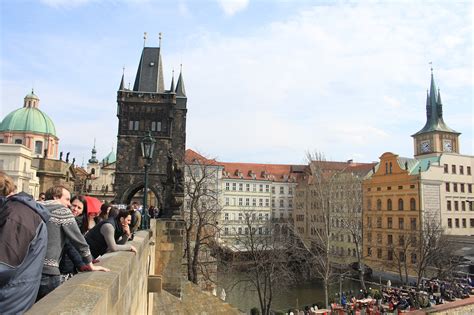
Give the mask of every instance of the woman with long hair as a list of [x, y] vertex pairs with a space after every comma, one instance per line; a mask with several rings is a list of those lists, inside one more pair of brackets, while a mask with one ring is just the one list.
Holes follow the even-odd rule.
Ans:
[[99, 223], [90, 230], [85, 236], [86, 240], [89, 245], [92, 256], [95, 258], [108, 252], [123, 251], [131, 251], [136, 253], [135, 247], [127, 243], [128, 240], [131, 234], [129, 225], [131, 222], [131, 212], [123, 209], [121, 209], [116, 217], [112, 217]]
[[87, 205], [87, 201], [85, 197], [81, 195], [77, 195], [72, 198], [71, 203], [71, 211], [74, 216], [82, 234], [85, 234], [89, 229], [89, 225]]

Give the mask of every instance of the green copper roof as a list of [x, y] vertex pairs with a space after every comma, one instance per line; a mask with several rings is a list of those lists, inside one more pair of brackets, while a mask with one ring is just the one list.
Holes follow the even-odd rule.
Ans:
[[427, 120], [425, 126], [419, 131], [412, 136], [431, 132], [436, 131], [448, 132], [453, 133], [460, 134], [446, 125], [443, 119], [443, 114], [441, 96], [439, 90], [436, 89], [433, 73], [431, 73], [431, 79], [430, 90], [427, 95], [426, 106], [426, 112]]
[[411, 169], [410, 174], [411, 175], [415, 175], [428, 170], [429, 169], [431, 165], [439, 165], [440, 156], [433, 156], [433, 157], [429, 157], [420, 159], [417, 159], [417, 162], [415, 166]]
[[23, 107], [12, 112], [6, 116], [0, 124], [0, 132], [5, 131], [14, 131], [29, 132], [46, 134], [50, 134], [56, 137], [56, 130], [53, 121], [43, 112], [37, 108], [31, 107]]
[[106, 165], [117, 162], [116, 161], [116, 155], [113, 149], [112, 150], [102, 161], [103, 164]]

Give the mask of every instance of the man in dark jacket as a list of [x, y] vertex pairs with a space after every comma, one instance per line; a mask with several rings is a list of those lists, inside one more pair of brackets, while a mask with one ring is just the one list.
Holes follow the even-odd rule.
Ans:
[[11, 178], [4, 173], [0, 171], [0, 313], [5, 314], [14, 314], [26, 312], [35, 302], [41, 278], [41, 273], [47, 245], [47, 229], [46, 222], [50, 219], [47, 210], [37, 203], [33, 197], [22, 192], [14, 194], [15, 186]]

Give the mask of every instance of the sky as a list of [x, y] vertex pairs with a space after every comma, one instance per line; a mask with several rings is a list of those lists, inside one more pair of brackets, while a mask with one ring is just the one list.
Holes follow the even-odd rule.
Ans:
[[304, 163], [306, 152], [323, 152], [328, 159], [338, 161], [373, 162], [388, 150], [404, 157], [413, 157], [413, 134], [420, 130], [426, 122], [425, 102], [430, 80], [431, 66], [443, 100], [444, 122], [460, 133], [461, 154], [474, 155], [473, 75], [473, 5], [471, 1], [411, 1], [201, 0], [1, 0], [0, 5], [0, 119], [23, 104], [23, 97], [33, 89], [40, 98], [40, 109], [53, 119], [60, 141], [60, 151], [70, 152], [79, 165], [88, 159], [95, 139], [99, 159], [105, 157], [116, 145], [118, 120], [116, 116], [116, 95], [124, 67], [125, 82], [133, 84], [143, 44], [143, 32], [147, 32], [146, 46], [157, 47], [159, 32], [163, 34], [161, 45], [166, 87], [170, 85], [173, 68], [177, 78], [181, 63], [188, 101], [186, 146], [206, 156], [228, 162], [248, 162], [285, 164]]

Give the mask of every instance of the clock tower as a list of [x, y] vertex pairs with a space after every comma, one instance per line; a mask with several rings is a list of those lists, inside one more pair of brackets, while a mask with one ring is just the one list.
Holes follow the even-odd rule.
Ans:
[[427, 120], [425, 126], [418, 132], [412, 135], [414, 139], [414, 147], [415, 157], [433, 153], [438, 154], [445, 152], [459, 153], [459, 137], [460, 133], [448, 127], [443, 120], [443, 114], [441, 97], [439, 89], [437, 91], [435, 84], [433, 74], [433, 69], [431, 69], [431, 83], [429, 93], [427, 90], [426, 111]]

